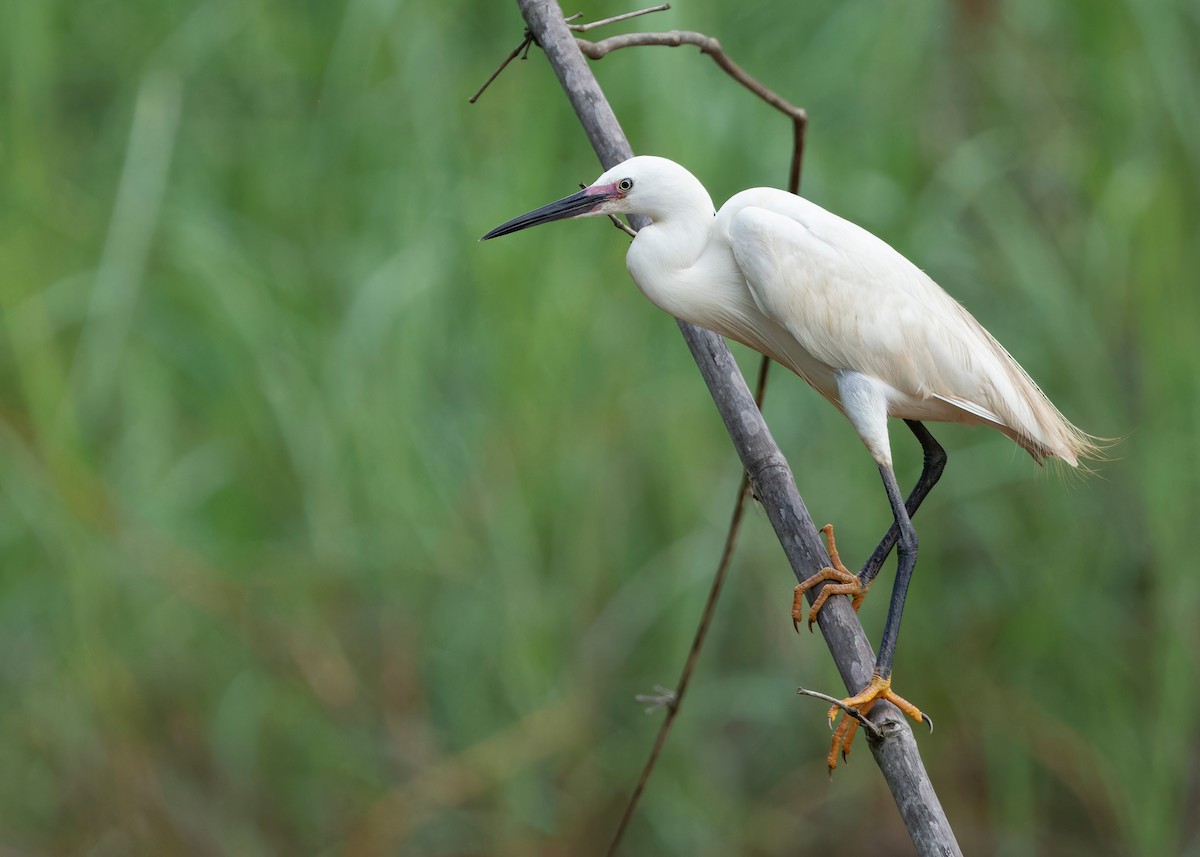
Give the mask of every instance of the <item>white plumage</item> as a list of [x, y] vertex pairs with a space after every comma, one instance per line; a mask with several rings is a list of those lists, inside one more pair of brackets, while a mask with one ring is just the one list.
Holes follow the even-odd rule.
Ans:
[[991, 425], [1017, 442], [1038, 460], [1054, 455], [1071, 465], [1096, 453], [1095, 443], [1062, 416], [1020, 366], [972, 316], [919, 269], [878, 237], [800, 197], [776, 189], [757, 188], [734, 195], [713, 218], [713, 205], [706, 191], [690, 173], [670, 160], [639, 156], [603, 174], [595, 187], [632, 177], [633, 188], [623, 199], [604, 203], [605, 210], [646, 213], [654, 223], [639, 233], [627, 255], [628, 270], [647, 297], [667, 312], [746, 344], [793, 370], [845, 413], [878, 463], [891, 466], [887, 434], [874, 410], [882, 405], [887, 417]]
[[[809, 615], [810, 627], [830, 593], [851, 595], [856, 609], [893, 546], [898, 545], [898, 571], [871, 683], [844, 703], [864, 713], [880, 698], [891, 701], [918, 720], [929, 718], [889, 689], [894, 653], [907, 587], [916, 563], [917, 537], [910, 518], [941, 475], [946, 455], [923, 424], [924, 420], [992, 426], [1015, 441], [1039, 461], [1052, 455], [1072, 466], [1099, 455], [1098, 443], [1066, 420], [1007, 351], [966, 311], [925, 274], [880, 238], [804, 199], [779, 190], [760, 188], [737, 193], [715, 214], [712, 200], [700, 182], [681, 166], [661, 157], [635, 157], [607, 171], [591, 187], [503, 224], [483, 237], [492, 238], [556, 219], [623, 213], [644, 215], [652, 222], [639, 231], [627, 254], [627, 268], [642, 292], [665, 312], [746, 344], [793, 370], [845, 414], [878, 464], [895, 522], [857, 575], [842, 567], [828, 527], [832, 564], [797, 586], [792, 619], [802, 618], [802, 593], [819, 587]], [[926, 452], [923, 473], [906, 501], [900, 493], [893, 470], [887, 418], [904, 418]], [[848, 752], [857, 721], [845, 717], [834, 738], [828, 765], [835, 768], [837, 751]]]

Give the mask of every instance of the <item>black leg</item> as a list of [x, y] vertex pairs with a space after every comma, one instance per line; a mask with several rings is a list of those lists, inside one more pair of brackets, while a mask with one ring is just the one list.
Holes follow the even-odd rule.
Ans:
[[918, 544], [917, 535], [904, 504], [894, 474], [890, 468], [881, 466], [879, 469], [890, 501], [898, 530], [898, 566], [891, 599], [875, 668], [875, 674], [887, 680], [891, 674], [896, 642], [908, 587], [917, 559]]
[[[923, 470], [917, 482], [905, 503], [906, 512], [910, 519], [915, 515], [922, 502], [941, 476], [947, 461], [946, 453], [925, 426], [920, 421], [906, 420], [904, 421], [922, 445], [924, 455]], [[878, 574], [887, 558], [900, 536], [900, 529], [898, 523], [893, 523], [879, 544], [858, 573], [858, 577], [864, 586], [869, 585]]]

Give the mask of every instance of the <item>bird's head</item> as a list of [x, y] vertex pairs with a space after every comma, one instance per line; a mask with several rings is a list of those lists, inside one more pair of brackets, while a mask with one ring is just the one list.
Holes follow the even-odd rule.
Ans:
[[555, 220], [614, 214], [641, 214], [657, 220], [686, 205], [706, 207], [708, 215], [712, 214], [712, 202], [697, 179], [687, 170], [670, 160], [652, 156], [639, 156], [627, 160], [605, 172], [591, 185], [576, 193], [515, 218], [495, 228], [483, 236], [482, 241]]

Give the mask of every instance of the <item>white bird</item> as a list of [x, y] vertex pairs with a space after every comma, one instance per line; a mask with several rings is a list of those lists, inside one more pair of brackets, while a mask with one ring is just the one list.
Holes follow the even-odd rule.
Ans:
[[[709, 193], [689, 171], [665, 158], [638, 156], [609, 169], [588, 188], [505, 223], [482, 237], [486, 240], [553, 220], [615, 214], [642, 214], [651, 222], [637, 233], [627, 254], [627, 267], [638, 287], [655, 305], [674, 316], [747, 345], [794, 371], [846, 415], [878, 465], [896, 522], [857, 575], [843, 568], [829, 527], [825, 528], [833, 564], [796, 587], [793, 619], [802, 618], [802, 592], [826, 582], [810, 610], [809, 627], [830, 594], [849, 594], [856, 609], [894, 544], [899, 541], [897, 574], [872, 681], [863, 691], [843, 702], [865, 714], [878, 699], [888, 699], [917, 720], [930, 720], [890, 689], [894, 651], [907, 588], [917, 558], [917, 537], [910, 518], [942, 473], [946, 454], [921, 422], [936, 421], [991, 426], [1015, 441], [1037, 461], [1055, 456], [1075, 468], [1081, 458], [1098, 458], [1099, 443], [1067, 421], [1022, 368], [972, 316], [916, 266], [878, 237], [805, 199], [777, 189], [755, 188], [736, 194], [716, 213]], [[923, 471], [907, 502], [902, 499], [894, 473], [886, 418], [904, 418], [926, 452]], [[857, 721], [846, 717], [836, 733], [828, 762], [835, 768], [838, 748], [847, 753]]]

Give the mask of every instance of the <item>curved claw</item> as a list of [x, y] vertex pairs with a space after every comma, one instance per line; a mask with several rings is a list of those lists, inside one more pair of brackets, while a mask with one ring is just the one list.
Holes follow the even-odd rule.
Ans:
[[793, 603], [791, 612], [791, 616], [795, 632], [799, 635], [799, 622], [803, 620], [804, 616], [803, 609], [803, 591], [799, 585], [794, 589], [793, 598]]
[[[868, 714], [877, 701], [882, 699], [891, 703], [914, 720], [925, 723], [932, 733], [933, 723], [932, 718], [892, 691], [890, 678], [883, 678], [876, 673], [863, 691], [830, 708], [826, 716], [833, 731], [832, 747], [826, 760], [831, 772], [837, 765], [837, 756], [840, 750], [843, 761], [848, 761], [848, 755], [859, 724], [859, 720]], [[834, 730], [834, 723], [839, 709], [855, 709], [853, 715], [847, 710]]]
[[803, 618], [803, 594], [819, 585], [824, 584], [810, 607], [808, 621], [810, 634], [822, 608], [830, 596], [842, 594], [850, 596], [852, 608], [857, 612], [869, 588], [869, 584], [864, 585], [860, 577], [845, 567], [840, 560], [831, 523], [821, 529], [826, 538], [831, 565], [823, 568], [795, 587], [792, 612], [793, 621], [797, 621]]

